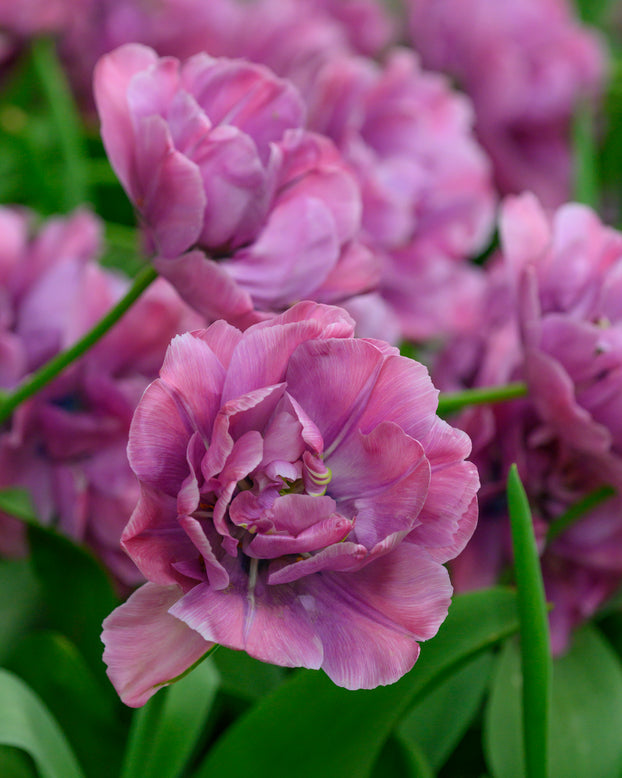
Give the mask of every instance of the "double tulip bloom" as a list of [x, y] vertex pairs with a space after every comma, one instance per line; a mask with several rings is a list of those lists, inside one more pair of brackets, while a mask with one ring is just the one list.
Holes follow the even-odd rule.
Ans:
[[141, 706], [157, 688], [183, 672], [215, 643], [244, 650], [258, 659], [286, 666], [322, 667], [337, 684], [353, 689], [394, 682], [414, 664], [419, 652], [418, 642], [433, 636], [446, 615], [452, 589], [443, 563], [460, 552], [475, 528], [478, 475], [466, 458], [471, 446], [467, 436], [436, 417], [437, 394], [424, 367], [382, 342], [353, 338], [353, 322], [342, 310], [305, 301], [277, 317], [241, 332], [223, 321], [172, 340], [160, 374], [140, 401], [130, 430], [129, 458], [141, 486], [141, 499], [123, 535], [123, 546], [149, 581], [104, 622], [105, 659], [112, 680], [125, 703]]
[[362, 201], [356, 180], [329, 139], [303, 130], [305, 107], [294, 87], [261, 66], [199, 54], [183, 63], [173, 58], [158, 58], [154, 51], [139, 45], [127, 45], [102, 58], [95, 73], [95, 95], [102, 122], [102, 136], [113, 166], [143, 220], [158, 255], [157, 267], [189, 302], [209, 319], [223, 318], [243, 328], [304, 298], [336, 303], [375, 286], [378, 270], [374, 256], [359, 240]]

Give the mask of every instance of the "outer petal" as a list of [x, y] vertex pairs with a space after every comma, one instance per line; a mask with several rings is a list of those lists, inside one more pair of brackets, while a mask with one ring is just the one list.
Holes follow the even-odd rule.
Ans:
[[214, 591], [206, 584], [197, 586], [172, 607], [171, 612], [201, 634], [206, 639], [239, 650], [243, 650], [259, 660], [290, 667], [306, 667], [316, 669], [320, 667], [323, 657], [321, 642], [294, 587], [286, 585], [276, 587], [268, 586], [260, 575], [253, 588], [246, 575], [237, 569], [237, 574], [231, 573], [233, 584], [224, 591]]
[[152, 49], [138, 44], [128, 44], [101, 58], [95, 69], [94, 80], [94, 93], [98, 111], [101, 118], [101, 132], [108, 156], [115, 171], [133, 200], [138, 195], [134, 154], [135, 138], [126, 95], [130, 81], [135, 74], [157, 63], [157, 55]]
[[105, 645], [104, 660], [108, 667], [108, 675], [123, 701], [129, 706], [138, 707], [144, 704], [159, 688], [178, 676], [204, 655], [213, 644], [205, 641], [198, 633], [168, 613], [169, 608], [181, 597], [181, 592], [176, 586], [164, 587], [148, 583], [139, 589], [122, 605], [116, 609], [104, 620], [102, 638]]
[[433, 636], [446, 616], [452, 591], [447, 572], [442, 566], [432, 561], [422, 550], [402, 544], [391, 553], [379, 558], [356, 573], [322, 575], [305, 579], [306, 607], [321, 637], [325, 655], [322, 668], [336, 684], [351, 689], [370, 688], [395, 682], [414, 665], [419, 653], [418, 640], [425, 640]]
[[209, 259], [199, 250], [190, 252], [174, 259], [156, 258], [154, 264], [159, 273], [169, 280], [183, 299], [191, 306], [209, 320], [224, 319], [230, 323], [243, 329], [258, 320], [253, 311], [253, 304], [249, 294], [242, 289], [229, 274], [223, 265]]

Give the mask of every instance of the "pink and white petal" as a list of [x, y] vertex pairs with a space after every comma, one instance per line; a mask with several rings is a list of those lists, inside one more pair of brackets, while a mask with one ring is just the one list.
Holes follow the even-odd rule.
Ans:
[[587, 411], [576, 403], [574, 384], [568, 374], [556, 359], [536, 349], [527, 349], [525, 362], [527, 382], [530, 390], [530, 396], [539, 413], [544, 420], [553, 427], [558, 435], [569, 444], [579, 450], [593, 454], [605, 453], [611, 446], [611, 434], [607, 428], [593, 419]]
[[201, 636], [182, 621], [169, 614], [169, 609], [182, 595], [181, 590], [174, 586], [164, 587], [148, 582], [136, 591], [127, 601], [116, 609], [104, 620], [102, 637], [105, 647], [103, 658], [108, 668], [107, 673], [124, 703], [132, 707], [141, 707], [161, 686], [166, 685], [185, 671], [208, 651], [213, 644], [204, 640]]
[[216, 356], [202, 339], [195, 337], [190, 333], [184, 333], [173, 338], [166, 352], [159, 379], [180, 408], [180, 413], [185, 413], [193, 429], [199, 432], [207, 446], [215, 419], [220, 407], [220, 397], [225, 378], [225, 370]]
[[292, 561], [286, 560], [278, 560], [270, 566], [268, 581], [272, 585], [288, 584], [321, 572], [330, 571], [356, 571], [365, 565], [370, 555], [367, 549], [363, 545], [348, 541], [344, 541], [333, 544], [306, 558], [297, 558]]
[[94, 74], [94, 90], [95, 100], [101, 121], [101, 132], [107, 154], [116, 173], [132, 199], [138, 197], [134, 151], [135, 143], [134, 130], [127, 100], [127, 89], [135, 74], [154, 65], [157, 61], [157, 55], [151, 48], [137, 44], [130, 44], [121, 47], [101, 58], [96, 66]]
[[317, 426], [324, 440], [327, 458], [339, 444], [357, 425], [370, 400], [384, 360], [382, 353], [372, 345], [361, 340], [347, 339], [332, 339], [327, 341], [316, 340], [302, 343], [291, 356], [287, 369], [288, 392], [300, 405]]
[[135, 131], [139, 139], [135, 151], [137, 172], [140, 190], [136, 203], [155, 239], [158, 252], [164, 257], [174, 258], [196, 244], [201, 232], [206, 204], [206, 197], [199, 168], [194, 162], [173, 147], [170, 131], [162, 116], [149, 116], [139, 121]]
[[273, 320], [259, 322], [253, 326], [253, 331], [277, 325], [284, 325], [313, 320], [321, 324], [319, 337], [323, 339], [332, 338], [344, 338], [351, 337], [354, 333], [354, 322], [347, 312], [338, 307], [305, 300], [292, 306]]
[[340, 254], [333, 216], [322, 201], [310, 197], [295, 199], [279, 205], [272, 210], [263, 230], [254, 243], [247, 249], [238, 252], [228, 265], [228, 270], [237, 283], [249, 293], [258, 309], [278, 310], [304, 298], [314, 296], [314, 290], [320, 286], [334, 267]]
[[500, 218], [500, 233], [504, 257], [509, 263], [515, 272], [519, 272], [529, 264], [539, 261], [550, 247], [552, 238], [550, 224], [541, 205], [535, 195], [531, 193], [526, 193], [519, 196], [508, 197], [502, 204]]
[[212, 261], [199, 250], [189, 252], [175, 259], [159, 258], [153, 261], [156, 268], [175, 288], [181, 297], [193, 308], [210, 320], [224, 319], [233, 325], [244, 329], [258, 320], [254, 313], [253, 304], [249, 295], [229, 275], [223, 264]]
[[128, 456], [130, 464], [140, 481], [161, 490], [171, 496], [176, 496], [184, 480], [188, 474], [188, 466], [186, 456], [188, 441], [195, 431], [187, 414], [176, 398], [163, 382], [157, 379], [145, 391], [135, 412], [130, 429], [128, 448]]
[[197, 556], [196, 549], [178, 523], [176, 499], [148, 487], [142, 484], [139, 501], [121, 537], [121, 543], [136, 565], [148, 580], [163, 585], [178, 584], [187, 587], [187, 581], [172, 568], [173, 564], [182, 560], [191, 560]]
[[223, 320], [218, 320], [209, 326], [208, 329], [194, 332], [193, 335], [207, 343], [211, 350], [218, 358], [224, 369], [227, 370], [234, 350], [240, 341], [242, 334], [239, 329], [232, 326]]
[[223, 591], [214, 591], [206, 584], [199, 585], [177, 602], [171, 609], [172, 613], [198, 632], [206, 639], [237, 650], [243, 650], [259, 660], [288, 667], [320, 668], [323, 657], [322, 646], [315, 629], [294, 587], [285, 585], [277, 587], [268, 586], [259, 574], [253, 588], [248, 577], [240, 572], [232, 580], [232, 585]]
[[411, 359], [397, 355], [387, 355], [377, 379], [373, 392], [358, 425], [362, 431], [367, 432], [383, 421], [392, 421], [399, 425], [405, 433], [418, 440], [422, 439], [428, 432], [436, 419], [436, 411], [438, 404], [438, 391], [433, 385], [426, 367]]
[[419, 523], [405, 540], [425, 548], [433, 559], [442, 563], [454, 558], [462, 551], [476, 528], [478, 515], [477, 492], [479, 488], [479, 478], [476, 466], [470, 462], [458, 462], [451, 466], [432, 472], [431, 482], [426, 502], [419, 516]]
[[317, 576], [305, 580], [309, 617], [314, 619], [324, 647], [322, 668], [336, 684], [349, 689], [370, 688], [395, 682], [412, 668], [419, 655], [419, 641], [433, 637], [446, 616], [452, 592], [448, 574], [443, 566], [433, 561], [422, 550], [401, 543], [392, 553], [380, 557], [358, 572]]
[[233, 355], [223, 390], [223, 404], [266, 386], [278, 384], [284, 381], [286, 372], [291, 361], [292, 352], [311, 341], [320, 344], [323, 333], [322, 321], [315, 319], [305, 320], [282, 324], [279, 317], [274, 319], [271, 326], [253, 328], [246, 333]]
[[[224, 589], [229, 583], [229, 577], [225, 569], [217, 559], [211, 544], [208, 539], [199, 521], [191, 516], [179, 517], [179, 524], [185, 531], [194, 546], [200, 554], [205, 566], [205, 572], [201, 579], [204, 580], [206, 575], [210, 585], [215, 589]], [[178, 571], [181, 568], [175, 567]]]
[[353, 538], [370, 550], [385, 538], [396, 533], [406, 534], [412, 530], [427, 499], [430, 482], [430, 464], [420, 443], [407, 435], [394, 422], [383, 422], [367, 435], [357, 431], [350, 434], [326, 462], [332, 471], [332, 480], [328, 488], [331, 496], [336, 500], [339, 512], [356, 518]]

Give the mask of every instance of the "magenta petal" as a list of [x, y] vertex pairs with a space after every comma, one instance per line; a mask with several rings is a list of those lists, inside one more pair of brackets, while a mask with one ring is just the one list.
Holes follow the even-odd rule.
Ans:
[[135, 412], [130, 430], [128, 453], [130, 465], [140, 480], [163, 491], [172, 496], [176, 495], [188, 473], [186, 454], [188, 440], [194, 431], [191, 426], [190, 420], [161, 381], [156, 380], [146, 390]]
[[160, 373], [160, 383], [171, 395], [179, 408], [179, 414], [185, 414], [193, 429], [199, 432], [207, 445], [216, 415], [220, 407], [220, 396], [226, 373], [220, 362], [205, 342], [188, 332], [173, 338], [167, 350]]
[[205, 641], [199, 634], [184, 623], [168, 613], [169, 608], [181, 597], [181, 592], [176, 586], [164, 587], [148, 583], [139, 589], [122, 605], [116, 609], [104, 620], [102, 637], [105, 647], [103, 658], [108, 667], [108, 675], [124, 703], [133, 707], [142, 706], [160, 687], [167, 684], [181, 674], [206, 653], [213, 644]]
[[326, 342], [314, 340], [301, 344], [292, 355], [287, 370], [287, 391], [296, 400], [315, 423], [323, 436], [326, 458], [351, 429], [355, 428], [369, 401], [382, 366], [384, 358], [379, 350], [365, 341], [349, 339], [338, 340], [334, 339]]
[[139, 178], [149, 182], [140, 191], [136, 201], [146, 223], [152, 230], [159, 253], [164, 257], [174, 258], [194, 245], [200, 236], [206, 202], [206, 198], [199, 169], [195, 163], [173, 148], [168, 129], [161, 116], [151, 116], [141, 121], [136, 130], [141, 140], [136, 149], [136, 160]]
[[108, 156], [115, 171], [133, 200], [138, 196], [135, 163], [133, 152], [135, 142], [134, 131], [126, 96], [127, 89], [132, 78], [135, 74], [157, 63], [157, 56], [153, 50], [138, 44], [130, 44], [119, 48], [103, 57], [96, 66], [94, 77], [94, 89], [95, 99], [101, 120], [101, 133]]
[[349, 689], [370, 688], [395, 682], [413, 666], [419, 654], [418, 642], [434, 636], [448, 611], [452, 590], [446, 569], [428, 558], [424, 551], [403, 543], [391, 553], [377, 559], [358, 572], [343, 574], [327, 574], [304, 580], [310, 596], [309, 617], [314, 620], [324, 648], [322, 668], [335, 683]]
[[197, 586], [174, 605], [171, 612], [209, 640], [234, 649], [243, 650], [257, 659], [289, 667], [319, 668], [322, 662], [322, 646], [303, 605], [294, 588], [289, 586], [269, 587], [259, 576], [253, 590], [246, 575], [239, 574], [237, 579], [225, 591], [215, 591], [205, 584]]
[[169, 280], [183, 299], [191, 306], [209, 320], [224, 319], [242, 329], [258, 320], [253, 313], [253, 305], [250, 297], [230, 276], [223, 265], [209, 259], [200, 251], [192, 251], [174, 259], [156, 258], [154, 264], [159, 273]]
[[319, 200], [310, 197], [287, 201], [273, 209], [264, 230], [252, 246], [239, 252], [228, 265], [228, 272], [251, 296], [257, 308], [277, 310], [305, 297], [313, 297], [314, 290], [325, 280], [339, 258], [340, 249], [336, 234], [334, 219], [325, 204]]
[[196, 550], [184, 531], [178, 524], [176, 499], [141, 484], [141, 493], [139, 501], [122, 535], [122, 544], [136, 565], [147, 579], [162, 585], [167, 585], [176, 583], [184, 585], [185, 579], [172, 568], [173, 563], [183, 560], [190, 560], [196, 557]]
[[396, 533], [407, 533], [412, 529], [427, 498], [430, 481], [430, 464], [420, 443], [407, 435], [393, 422], [382, 422], [368, 436], [358, 431], [350, 434], [326, 462], [332, 471], [333, 479], [329, 487], [329, 493], [337, 502], [338, 510], [356, 518], [354, 533], [356, 540], [370, 549], [387, 537]]
[[607, 452], [611, 445], [611, 435], [607, 428], [593, 420], [588, 412], [579, 406], [574, 395], [574, 384], [562, 366], [553, 358], [535, 349], [528, 349], [526, 355], [526, 365], [527, 379], [533, 401], [542, 417], [553, 427], [559, 436], [577, 449], [595, 454]]
[[315, 306], [318, 317], [300, 321], [284, 316], [274, 319], [270, 326], [256, 326], [248, 330], [233, 355], [223, 391], [223, 403], [262, 387], [283, 382], [290, 357], [297, 348], [302, 348], [310, 340], [317, 343], [316, 338], [331, 337], [325, 332], [335, 329], [339, 332], [350, 322], [335, 316], [335, 311], [340, 312], [327, 306]]

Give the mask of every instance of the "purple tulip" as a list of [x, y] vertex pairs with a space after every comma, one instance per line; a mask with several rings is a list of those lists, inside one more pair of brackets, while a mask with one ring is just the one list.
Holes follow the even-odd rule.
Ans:
[[437, 394], [424, 367], [382, 342], [352, 338], [353, 322], [342, 310], [304, 301], [277, 317], [241, 332], [220, 320], [206, 330], [178, 336], [171, 344], [159, 377], [145, 392], [133, 419], [128, 452], [141, 486], [141, 497], [121, 542], [149, 582], [104, 621], [105, 660], [113, 683], [126, 704], [138, 706], [218, 643], [282, 666], [322, 667], [337, 684], [353, 689], [392, 683], [413, 666], [419, 652], [418, 642], [434, 635], [446, 614], [452, 592], [443, 563], [460, 553], [476, 523], [477, 471], [465, 458], [471, 449], [469, 439], [436, 416]]
[[378, 275], [375, 257], [357, 241], [360, 226], [361, 198], [356, 181], [329, 140], [302, 130], [305, 108], [295, 88], [260, 66], [236, 60], [214, 60], [203, 53], [181, 63], [171, 58], [160, 59], [150, 48], [129, 44], [102, 58], [96, 70], [95, 91], [102, 122], [102, 134], [111, 162], [147, 227], [159, 256], [157, 267], [193, 306], [209, 318], [224, 318], [243, 327], [304, 297], [332, 302], [372, 288]]
[[[124, 585], [142, 582], [140, 573], [119, 547], [119, 538], [138, 498], [138, 486], [129, 466], [125, 449], [132, 414], [145, 387], [156, 376], [166, 348], [174, 334], [202, 323], [199, 317], [188, 309], [165, 280], [158, 280], [123, 318], [95, 347], [35, 396], [17, 408], [8, 429], [0, 434], [0, 488], [19, 487], [29, 490], [38, 519], [46, 526], [55, 522], [61, 532], [89, 545]], [[0, 208], [2, 243], [0, 250], [0, 379], [3, 389], [11, 390], [32, 371], [75, 342], [105, 314], [127, 288], [127, 280], [100, 267], [95, 260], [99, 251], [99, 222], [85, 210], [65, 219], [49, 219], [35, 236], [31, 236], [31, 219], [26, 212]], [[23, 525], [4, 513], [0, 517], [0, 551], [11, 556], [26, 552]]]
[[517, 0], [507, 3], [496, 0], [409, 0], [412, 39], [426, 66], [453, 75], [474, 101], [479, 137], [494, 163], [498, 187], [503, 194], [533, 190], [548, 208], [559, 206], [570, 197], [571, 180], [570, 125], [575, 108], [582, 99], [594, 97], [600, 90], [604, 80], [606, 55], [604, 46], [595, 34], [580, 24], [567, 0]]
[[[550, 218], [532, 194], [507, 199], [501, 210], [501, 259], [488, 272], [488, 285], [470, 330], [457, 337], [442, 357], [434, 378], [445, 388], [500, 385], [517, 380], [527, 381], [529, 392], [526, 399], [465, 411], [459, 425], [472, 436], [474, 456], [482, 479], [480, 523], [469, 547], [453, 564], [453, 582], [459, 590], [491, 584], [511, 559], [504, 483], [511, 462], [516, 462], [529, 496], [542, 555], [542, 564], [547, 597], [556, 604], [551, 616], [553, 650], [560, 652], [567, 646], [571, 630], [590, 616], [622, 582], [622, 428], [620, 424], [622, 380], [622, 234], [603, 225], [589, 208], [575, 204], [564, 205]], [[583, 499], [609, 485], [618, 493], [588, 511], [560, 533], [547, 538], [557, 519]]]

